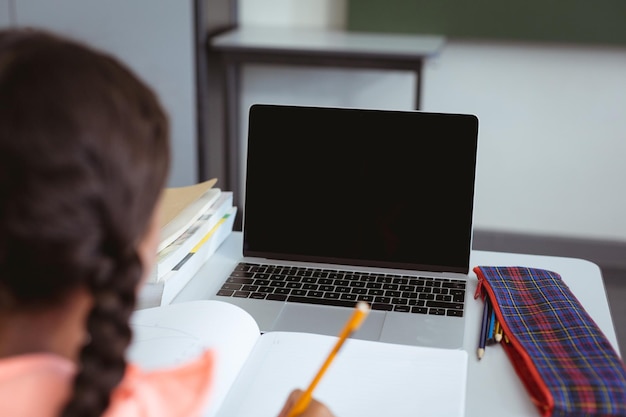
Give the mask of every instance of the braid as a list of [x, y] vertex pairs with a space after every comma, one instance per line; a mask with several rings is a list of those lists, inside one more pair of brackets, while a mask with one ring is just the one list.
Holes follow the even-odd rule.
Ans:
[[166, 179], [169, 166], [169, 131], [168, 120], [155, 94], [130, 71], [115, 59], [78, 43], [39, 31], [18, 30], [0, 31], [0, 311], [11, 309], [30, 311], [59, 306], [78, 289], [88, 289], [94, 302], [86, 320], [90, 342], [82, 348], [72, 394], [60, 415], [64, 417], [100, 417], [109, 405], [111, 393], [123, 378], [126, 367], [125, 352], [131, 340], [129, 319], [135, 308], [136, 291], [143, 274], [143, 266], [137, 250], [148, 229], [149, 221]]
[[141, 274], [141, 267], [138, 257], [134, 253], [124, 262], [119, 262], [119, 267], [114, 270], [106, 285], [99, 285], [96, 281], [92, 290], [94, 297], [94, 305], [87, 321], [87, 329], [91, 337], [89, 343], [82, 349], [80, 357], [81, 368], [74, 382], [74, 394], [61, 416], [65, 417], [82, 416], [80, 417], [100, 416], [109, 405], [110, 393], [122, 380], [126, 366], [125, 352], [131, 340], [131, 331], [128, 320], [134, 309], [136, 286]]

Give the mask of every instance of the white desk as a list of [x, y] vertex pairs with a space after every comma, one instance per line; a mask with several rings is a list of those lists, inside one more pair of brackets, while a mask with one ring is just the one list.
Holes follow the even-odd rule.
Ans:
[[[467, 324], [464, 348], [469, 354], [466, 417], [508, 416], [513, 417], [539, 416], [538, 411], [531, 402], [528, 395], [514, 371], [503, 349], [497, 345], [488, 347], [485, 356], [479, 363], [476, 356], [483, 303], [472, 298], [477, 282], [476, 276], [471, 272], [468, 288], [467, 311]], [[584, 260], [569, 258], [476, 251], [472, 251], [471, 267], [482, 265], [523, 266], [547, 269], [559, 273], [567, 284], [602, 330], [619, 353], [619, 349], [600, 270], [595, 264]], [[234, 232], [175, 299], [175, 302], [210, 298], [219, 288], [242, 254], [242, 233]]]
[[[425, 60], [440, 53], [445, 43], [445, 37], [436, 35], [411, 35], [367, 33], [333, 30], [293, 28], [259, 27], [242, 27], [209, 37], [207, 41], [207, 56], [209, 61], [218, 63], [221, 80], [214, 80], [216, 85], [223, 85], [225, 89], [224, 116], [224, 156], [227, 162], [225, 172], [219, 178], [223, 187], [235, 192], [235, 205], [242, 206], [238, 204], [240, 177], [240, 140], [238, 135], [240, 90], [240, 66], [250, 63], [298, 66], [398, 70], [408, 71], [416, 73], [415, 108], [419, 110], [421, 105], [421, 91], [423, 80], [423, 64]], [[207, 168], [200, 163], [200, 176], [206, 176]]]

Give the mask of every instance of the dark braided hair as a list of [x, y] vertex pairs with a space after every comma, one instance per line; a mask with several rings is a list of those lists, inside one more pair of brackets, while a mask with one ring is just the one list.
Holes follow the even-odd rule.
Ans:
[[167, 176], [169, 161], [168, 125], [166, 117], [154, 93], [114, 58], [76, 42], [36, 30], [13, 29], [0, 32], [0, 312], [44, 310], [59, 305], [71, 292], [82, 288], [90, 291], [95, 302], [86, 322], [91, 341], [81, 350], [79, 370], [74, 383], [74, 392], [61, 416], [100, 416], [108, 406], [112, 389], [121, 381], [126, 367], [125, 352], [131, 338], [129, 318], [134, 309], [136, 289], [143, 273], [137, 247], [146, 230]]

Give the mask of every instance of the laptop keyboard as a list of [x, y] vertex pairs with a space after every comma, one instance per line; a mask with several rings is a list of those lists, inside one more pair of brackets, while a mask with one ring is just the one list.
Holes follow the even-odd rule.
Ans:
[[378, 310], [459, 317], [463, 317], [466, 282], [462, 280], [389, 274], [364, 273], [348, 271], [248, 263], [239, 263], [216, 295], [221, 296], [271, 300], [345, 307], [353, 307], [358, 300], [368, 302], [373, 310]]

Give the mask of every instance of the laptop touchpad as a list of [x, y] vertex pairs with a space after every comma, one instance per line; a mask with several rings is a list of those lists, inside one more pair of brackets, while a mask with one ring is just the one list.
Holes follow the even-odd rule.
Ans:
[[[300, 332], [338, 336], [343, 327], [353, 312], [351, 308], [290, 303], [286, 303], [271, 330], [278, 331], [285, 331]], [[369, 340], [379, 340], [385, 316], [385, 313], [378, 311], [371, 311], [359, 330], [352, 335], [353, 338]]]

